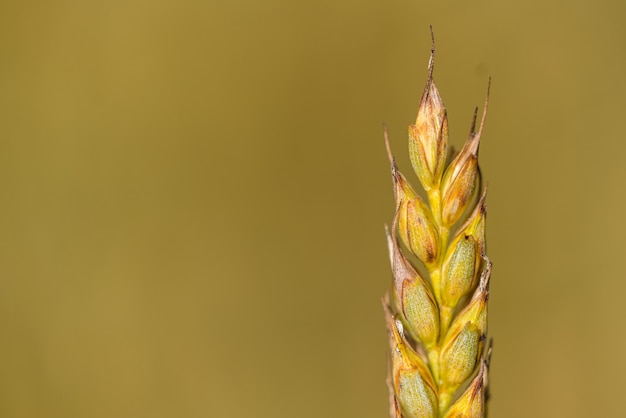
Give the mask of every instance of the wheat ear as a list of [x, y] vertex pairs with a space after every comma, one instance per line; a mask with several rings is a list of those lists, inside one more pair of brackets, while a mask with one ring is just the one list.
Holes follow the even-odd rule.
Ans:
[[[390, 414], [392, 418], [481, 418], [486, 416], [487, 381], [490, 350], [485, 349], [487, 330], [487, 308], [491, 263], [485, 253], [486, 188], [477, 199], [480, 186], [480, 171], [478, 165], [478, 151], [488, 106], [488, 93], [480, 125], [476, 130], [476, 109], [468, 138], [462, 149], [446, 164], [448, 152], [448, 121], [446, 111], [433, 78], [434, 50], [433, 45], [428, 67], [428, 79], [420, 102], [415, 124], [409, 125], [409, 155], [414, 170], [428, 197], [428, 203], [424, 202], [397, 168], [389, 147], [386, 128], [385, 139], [392, 169], [396, 208], [391, 230], [386, 231], [393, 276], [392, 297], [383, 300], [391, 350], [391, 363], [388, 381], [390, 392]], [[399, 246], [398, 235], [404, 245], [421, 263], [429, 275], [420, 274]]]

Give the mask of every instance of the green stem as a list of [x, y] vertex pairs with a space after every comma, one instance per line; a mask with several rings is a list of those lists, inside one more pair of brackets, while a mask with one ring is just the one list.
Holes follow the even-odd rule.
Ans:
[[441, 271], [438, 267], [437, 269], [430, 271], [430, 277], [434, 295], [438, 306], [442, 305], [441, 304], [441, 291], [440, 287], [441, 283]]
[[435, 223], [440, 229], [442, 224], [441, 199], [441, 194], [439, 188], [433, 188], [427, 192], [432, 214], [434, 219], [433, 219]]
[[445, 413], [450, 406], [453, 393], [450, 393], [446, 390], [442, 390], [440, 379], [439, 358], [448, 329], [452, 319], [454, 309], [443, 303], [441, 291], [441, 284], [443, 272], [443, 266], [448, 244], [450, 229], [443, 223], [442, 216], [442, 197], [440, 187], [436, 187], [428, 190], [428, 198], [434, 223], [438, 231], [439, 238], [437, 258], [431, 270], [429, 271], [434, 294], [440, 313], [440, 325], [438, 342], [428, 350], [428, 355], [431, 371], [438, 387], [439, 409], [439, 416], [443, 417]]
[[428, 356], [431, 372], [436, 383], [439, 388], [439, 347], [440, 346], [436, 345], [428, 349]]
[[439, 416], [442, 418], [449, 407], [451, 403], [452, 397], [452, 393], [445, 391], [446, 392], [441, 392], [439, 395]]
[[444, 340], [448, 330], [450, 323], [452, 319], [453, 312], [453, 308], [447, 306], [444, 304], [440, 306], [440, 338], [439, 336], [440, 345], [443, 345]]

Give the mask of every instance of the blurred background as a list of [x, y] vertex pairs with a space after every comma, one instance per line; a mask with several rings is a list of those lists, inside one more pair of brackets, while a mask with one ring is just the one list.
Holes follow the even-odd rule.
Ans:
[[626, 373], [624, 242], [626, 227], [624, 110], [626, 61], [625, 4], [620, 1], [446, 1], [158, 1], [56, 1], [0, 1], [0, 415], [8, 417], [387, 417], [385, 378], [387, 343], [380, 298], [391, 283], [383, 227], [391, 220], [394, 204], [381, 124], [386, 121], [399, 165], [408, 175], [407, 126], [414, 118], [426, 75], [432, 23], [437, 41], [436, 79], [449, 113], [451, 140], [458, 148], [467, 135], [474, 106], [483, 104], [489, 75], [493, 77], [490, 111], [481, 149], [481, 165], [489, 186], [488, 245], [494, 265], [490, 306], [490, 333], [494, 340], [491, 417], [624, 417], [620, 398]]

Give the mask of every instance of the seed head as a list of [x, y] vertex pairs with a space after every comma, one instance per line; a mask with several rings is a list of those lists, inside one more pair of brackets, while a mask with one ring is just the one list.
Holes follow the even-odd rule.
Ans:
[[392, 352], [392, 382], [397, 400], [405, 418], [436, 418], [438, 403], [436, 386], [429, 370], [424, 361], [410, 346], [404, 337], [402, 324], [400, 320], [392, 315], [389, 306], [384, 302], [385, 313]]
[[434, 48], [430, 57], [427, 83], [421, 98], [415, 123], [409, 126], [409, 155], [413, 167], [426, 192], [439, 185], [445, 163], [448, 134], [448, 127], [447, 114], [440, 95], [432, 77], [434, 65]]
[[444, 418], [484, 418], [485, 408], [487, 381], [487, 365], [485, 360], [482, 360], [478, 373], [465, 391], [451, 407], [446, 414]]
[[407, 203], [406, 212], [406, 229], [400, 232], [401, 236], [405, 235], [408, 246], [415, 255], [429, 268], [431, 267], [436, 260], [438, 253], [438, 248], [439, 234], [434, 224], [431, 212], [429, 208], [418, 195], [415, 198]]
[[444, 392], [450, 393], [456, 390], [460, 384], [470, 376], [476, 365], [482, 353], [487, 331], [487, 312], [488, 288], [491, 271], [491, 262], [485, 258], [485, 268], [482, 272], [480, 282], [468, 305], [460, 312], [453, 322], [445, 338], [440, 363], [442, 370], [441, 379]]
[[[398, 169], [391, 153], [386, 128], [384, 132], [391, 167], [396, 207], [391, 230], [386, 233], [393, 275], [393, 305], [387, 300], [383, 302], [392, 355], [388, 377], [390, 418], [483, 418], [486, 414], [488, 355], [483, 356], [487, 330], [487, 306], [491, 264], [486, 255], [485, 233], [486, 213], [485, 203], [486, 189], [478, 200], [475, 193], [482, 181], [478, 164], [478, 152], [488, 104], [487, 98], [479, 129], [476, 129], [477, 109], [474, 115], [469, 137], [461, 150], [447, 166], [448, 118], [441, 97], [433, 79], [434, 45], [428, 66], [428, 78], [420, 102], [415, 123], [409, 126], [409, 148], [411, 164], [428, 198], [423, 200]], [[410, 252], [426, 267], [418, 270], [407, 257]], [[465, 219], [462, 225], [456, 225], [460, 219]], [[407, 248], [400, 248], [399, 239]]]
[[429, 287], [406, 258], [399, 247], [395, 234], [395, 227], [392, 227], [392, 233], [387, 232], [387, 237], [394, 279], [395, 298], [404, 317], [409, 333], [416, 338], [429, 349], [436, 343], [439, 336], [439, 310]]
[[478, 256], [476, 239], [471, 235], [463, 235], [457, 237], [452, 243], [448, 254], [444, 263], [441, 288], [442, 300], [445, 305], [449, 307], [455, 307], [463, 296], [470, 292], [475, 282], [477, 260]]
[[462, 235], [469, 235], [473, 236], [477, 244], [478, 254], [481, 255], [486, 254], [485, 235], [486, 209], [485, 198], [486, 200], [487, 189], [485, 188], [475, 208], [465, 223], [459, 229], [459, 231], [455, 239]]
[[485, 222], [486, 210], [485, 206], [486, 190], [485, 190], [471, 215], [451, 242], [444, 264], [442, 282], [442, 295], [443, 303], [449, 307], [457, 306], [460, 300], [475, 287], [481, 265], [481, 258], [485, 253]]
[[437, 256], [438, 248], [438, 234], [434, 224], [431, 211], [421, 198], [415, 192], [404, 176], [398, 169], [389, 147], [386, 128], [385, 129], [385, 139], [390, 162], [394, 187], [394, 192], [396, 203], [396, 214], [394, 223], [398, 228], [400, 236], [407, 247], [428, 267], [432, 264]]
[[478, 153], [481, 136], [487, 112], [489, 95], [489, 88], [479, 131], [475, 130], [477, 112], [475, 112], [469, 137], [459, 154], [455, 157], [446, 170], [442, 182], [443, 197], [442, 206], [442, 221], [446, 227], [451, 227], [459, 218], [463, 213], [466, 208], [475, 187], [478, 170]]

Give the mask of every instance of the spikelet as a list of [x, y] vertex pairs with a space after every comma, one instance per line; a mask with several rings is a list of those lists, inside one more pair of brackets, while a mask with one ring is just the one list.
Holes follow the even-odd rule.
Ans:
[[[488, 105], [488, 93], [480, 126], [476, 131], [476, 110], [468, 139], [459, 153], [446, 165], [448, 142], [448, 117], [439, 92], [433, 79], [434, 46], [429, 60], [427, 81], [420, 103], [415, 123], [409, 126], [409, 154], [412, 166], [427, 196], [428, 203], [417, 194], [406, 178], [398, 169], [389, 147], [386, 128], [384, 134], [392, 170], [396, 208], [391, 231], [386, 231], [393, 278], [392, 301], [387, 298], [383, 301], [392, 355], [388, 383], [390, 394], [390, 417], [395, 418], [482, 418], [486, 416], [486, 400], [488, 363], [485, 345], [487, 334], [487, 310], [491, 264], [485, 253], [486, 188], [477, 198], [480, 181], [478, 151]], [[422, 264], [427, 275], [421, 274], [406, 256], [410, 253]]]

